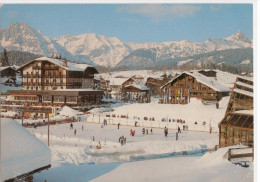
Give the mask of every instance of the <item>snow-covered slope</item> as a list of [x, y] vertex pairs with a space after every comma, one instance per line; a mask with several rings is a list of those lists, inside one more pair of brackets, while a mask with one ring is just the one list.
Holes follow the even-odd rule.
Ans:
[[90, 34], [83, 34], [74, 36], [70, 35], [61, 36], [61, 37], [54, 39], [55, 40], [62, 46], [74, 55], [83, 55], [87, 56], [97, 64], [99, 65], [106, 66], [111, 66], [113, 67], [119, 62], [127, 55], [131, 52], [131, 48], [125, 43], [115, 37], [106, 37], [102, 35], [98, 35], [93, 33], [88, 33]]
[[215, 51], [219, 50], [234, 49], [239, 48], [252, 47], [252, 42], [240, 31], [231, 36], [226, 38], [220, 39], [209, 39], [203, 42], [194, 42], [186, 40], [178, 41], [174, 41], [159, 43], [150, 42], [140, 43], [126, 42], [122, 41], [117, 38], [113, 37], [108, 37], [101, 35], [93, 34], [83, 34], [74, 36], [70, 35], [62, 36], [55, 39], [58, 43], [64, 47], [71, 53], [75, 55], [79, 54], [88, 56], [96, 63], [103, 66], [109, 66], [113, 67], [119, 63], [127, 56], [129, 57], [133, 51], [139, 50], [138, 55], [131, 59], [137, 60], [137, 62], [149, 62], [149, 57], [146, 52], [154, 52], [155, 56], [155, 62], [156, 62], [168, 59], [173, 59], [177, 57], [185, 57], [203, 53]]
[[[81, 62], [85, 62], [91, 60], [98, 65], [114, 67], [127, 57], [129, 57], [128, 61], [136, 60], [141, 64], [151, 64], [154, 62], [159, 62], [165, 60], [173, 59], [177, 57], [184, 57], [220, 50], [243, 48], [252, 47], [252, 41], [247, 38], [241, 31], [239, 31], [227, 38], [215, 39], [209, 39], [203, 42], [194, 42], [186, 40], [178, 41], [172, 41], [160, 43], [149, 42], [141, 43], [125, 42], [115, 37], [107, 37], [102, 35], [98, 35], [94, 33], [87, 33], [79, 35], [66, 35], [52, 39], [46, 36], [38, 30], [31, 28], [24, 23], [18, 24], [19, 23], [14, 23], [2, 30], [1, 39], [1, 46], [10, 50], [14, 50], [25, 51], [48, 56], [52, 53], [58, 53], [67, 58], [76, 60]], [[132, 52], [136, 56], [131, 57]]]
[[1, 30], [2, 31], [1, 36], [1, 46], [7, 49], [8, 50], [17, 50], [21, 51], [30, 52], [42, 55], [46, 55], [50, 56], [50, 52], [57, 53], [68, 54], [66, 50], [62, 50], [61, 46], [60, 46], [51, 39], [43, 34], [38, 30], [31, 28], [25, 23], [17, 24], [19, 23], [14, 23], [5, 29]]
[[[9, 51], [13, 50], [18, 51], [28, 52], [41, 55], [47, 56], [51, 56], [52, 53], [56, 53], [60, 54], [64, 57], [73, 61], [75, 57], [68, 51], [54, 40], [43, 34], [40, 30], [36, 30], [30, 27], [25, 23], [13, 23], [8, 27], [4, 29], [1, 29], [0, 39], [1, 41], [0, 48], [2, 47], [7, 49]], [[84, 61], [89, 64], [93, 63], [85, 57]]]

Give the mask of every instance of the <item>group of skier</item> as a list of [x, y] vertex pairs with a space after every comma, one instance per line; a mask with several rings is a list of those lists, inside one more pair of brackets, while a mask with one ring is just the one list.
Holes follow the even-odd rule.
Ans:
[[122, 145], [126, 144], [126, 137], [123, 136], [123, 134], [120, 138], [119, 136], [119, 143]]
[[[142, 130], [143, 136], [146, 132], [147, 136], [149, 134], [149, 130], [144, 128]], [[153, 131], [151, 127], [150, 131], [152, 135], [152, 133]]]

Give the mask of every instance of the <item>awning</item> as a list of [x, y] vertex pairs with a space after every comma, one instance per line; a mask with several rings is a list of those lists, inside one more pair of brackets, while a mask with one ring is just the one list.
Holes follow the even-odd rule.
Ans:
[[12, 94], [12, 96], [16, 96], [29, 97], [37, 97], [37, 95], [30, 95], [16, 94]]

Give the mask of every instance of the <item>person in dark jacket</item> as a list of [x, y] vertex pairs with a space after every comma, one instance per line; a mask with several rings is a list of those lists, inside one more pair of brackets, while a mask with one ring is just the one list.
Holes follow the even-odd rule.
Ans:
[[181, 133], [181, 130], [179, 126], [178, 127], [178, 133]]

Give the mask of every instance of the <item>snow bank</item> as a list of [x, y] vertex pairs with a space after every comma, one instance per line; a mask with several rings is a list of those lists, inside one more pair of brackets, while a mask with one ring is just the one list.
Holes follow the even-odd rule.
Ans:
[[224, 157], [226, 152], [228, 151], [228, 148], [222, 148], [213, 153], [208, 153], [201, 157], [184, 157], [159, 159], [153, 160], [134, 162], [128, 163], [124, 163], [119, 166], [114, 170], [99, 177], [91, 181], [115, 181], [113, 182], [122, 181], [128, 182], [135, 181], [150, 181], [154, 182], [161, 181], [189, 181], [193, 182], [202, 181], [208, 181], [215, 182], [220, 181], [225, 182], [236, 181], [240, 182], [247, 181], [254, 181], [254, 166], [250, 165], [247, 169], [233, 164]]
[[50, 149], [27, 130], [15, 121], [11, 119], [1, 118], [1, 125], [2, 128], [1, 133], [1, 160], [2, 180], [6, 180], [14, 178], [18, 176], [49, 165], [51, 161]]
[[76, 117], [77, 116], [83, 113], [81, 112], [79, 112], [67, 106], [64, 106], [60, 112], [59, 110], [59, 114], [62, 116]]

